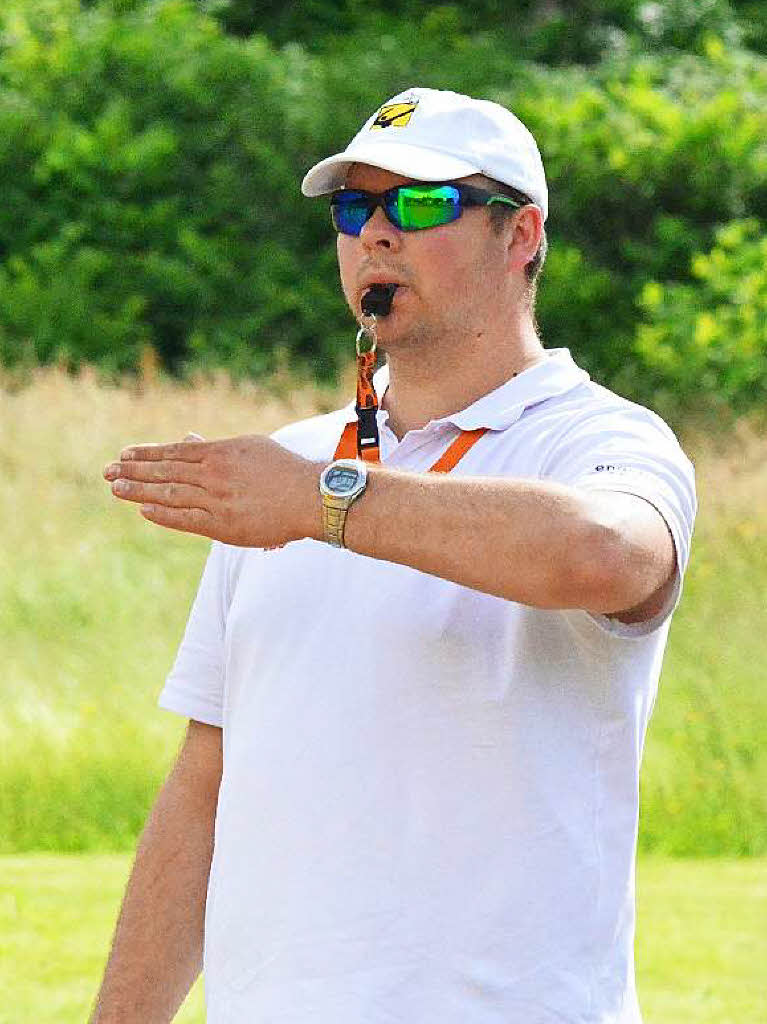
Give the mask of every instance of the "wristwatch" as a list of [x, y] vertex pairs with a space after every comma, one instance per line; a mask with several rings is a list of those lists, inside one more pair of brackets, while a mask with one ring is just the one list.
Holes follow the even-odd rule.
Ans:
[[344, 548], [344, 526], [348, 510], [352, 503], [361, 496], [367, 485], [367, 467], [361, 459], [337, 459], [324, 469], [320, 478], [319, 488], [323, 504], [323, 528], [326, 541], [333, 546]]

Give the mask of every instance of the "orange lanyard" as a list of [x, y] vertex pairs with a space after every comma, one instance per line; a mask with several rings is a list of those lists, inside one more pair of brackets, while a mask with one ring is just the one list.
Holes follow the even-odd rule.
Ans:
[[[451, 471], [463, 456], [486, 432], [488, 428], [478, 428], [473, 430], [464, 431], [457, 437], [429, 471], [446, 473]], [[350, 422], [345, 425], [335, 452], [334, 459], [358, 457], [358, 446], [357, 437], [359, 422]], [[377, 445], [375, 449], [376, 455], [375, 459], [370, 457], [370, 450], [359, 454], [366, 461], [379, 461]]]
[[376, 462], [380, 461], [379, 436], [377, 421], [378, 401], [373, 382], [376, 359], [376, 350], [375, 343], [369, 351], [361, 352], [359, 345], [360, 335], [358, 335], [357, 350], [357, 395], [355, 409], [357, 416], [357, 422], [353, 424], [354, 430], [354, 443], [349, 455], [339, 456], [337, 452], [335, 457], [359, 458], [365, 461]]
[[[380, 442], [377, 422], [378, 400], [373, 381], [376, 359], [377, 340], [375, 330], [375, 315], [372, 330], [364, 326], [360, 327], [356, 341], [357, 367], [356, 410], [357, 420], [346, 424], [340, 438], [333, 458], [359, 458], [367, 462], [380, 462]], [[488, 428], [477, 428], [460, 434], [431, 468], [429, 472], [450, 472], [471, 447], [485, 434]], [[364, 352], [360, 343], [367, 333], [372, 343], [368, 350]]]

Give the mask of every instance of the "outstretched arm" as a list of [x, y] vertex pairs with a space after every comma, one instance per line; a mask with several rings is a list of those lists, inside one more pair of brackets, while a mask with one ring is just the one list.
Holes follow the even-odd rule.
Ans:
[[[367, 492], [350, 509], [346, 526], [346, 546], [359, 553], [405, 565], [490, 594], [542, 608], [580, 608], [638, 622], [660, 609], [673, 579], [676, 557], [670, 532], [659, 512], [644, 499], [620, 492], [579, 489], [544, 481], [409, 473], [371, 465]], [[117, 496], [141, 504], [142, 515], [159, 525], [204, 535], [238, 546], [270, 547], [303, 538], [322, 539], [319, 475], [323, 466], [293, 454], [269, 438], [256, 435], [219, 441], [131, 447], [104, 472]]]
[[664, 520], [653, 506], [635, 495], [609, 491], [587, 491], [543, 481], [502, 478], [472, 478], [427, 474], [419, 475], [377, 470], [369, 474], [368, 492], [349, 510], [345, 532], [347, 546], [360, 553], [406, 565], [490, 594], [542, 608], [579, 608], [635, 621], [651, 617], [662, 607], [673, 578], [676, 561], [673, 541]]

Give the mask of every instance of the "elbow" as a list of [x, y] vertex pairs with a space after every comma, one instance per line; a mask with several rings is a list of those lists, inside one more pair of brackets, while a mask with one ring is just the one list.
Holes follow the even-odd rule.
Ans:
[[575, 563], [570, 574], [571, 590], [568, 603], [569, 607], [578, 607], [593, 613], [612, 614], [639, 606], [662, 585], [668, 574], [660, 565], [656, 554], [634, 539], [622, 526], [620, 519], [591, 520], [584, 528], [583, 542], [575, 550]]

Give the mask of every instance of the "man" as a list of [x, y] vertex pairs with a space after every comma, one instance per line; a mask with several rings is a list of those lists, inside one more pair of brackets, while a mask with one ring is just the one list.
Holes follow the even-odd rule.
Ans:
[[130, 448], [104, 472], [119, 496], [139, 503], [150, 521], [215, 539], [186, 632], [159, 704], [191, 718], [186, 743], [149, 819], [125, 899], [94, 1022], [169, 1021], [201, 967], [203, 944], [208, 1021], [244, 1024], [638, 1024], [632, 953], [639, 763], [669, 624], [688, 556], [695, 505], [692, 469], [669, 430], [656, 416], [592, 383], [564, 349], [543, 350], [534, 322], [534, 280], [545, 250], [546, 184], [538, 149], [526, 128], [502, 106], [447, 92], [411, 88], [376, 111], [345, 151], [313, 167], [302, 183], [305, 195], [331, 194], [341, 280], [348, 306], [363, 324], [363, 299], [380, 301], [374, 327], [388, 362], [375, 377], [380, 458], [328, 467], [357, 420], [353, 405], [264, 436]]

